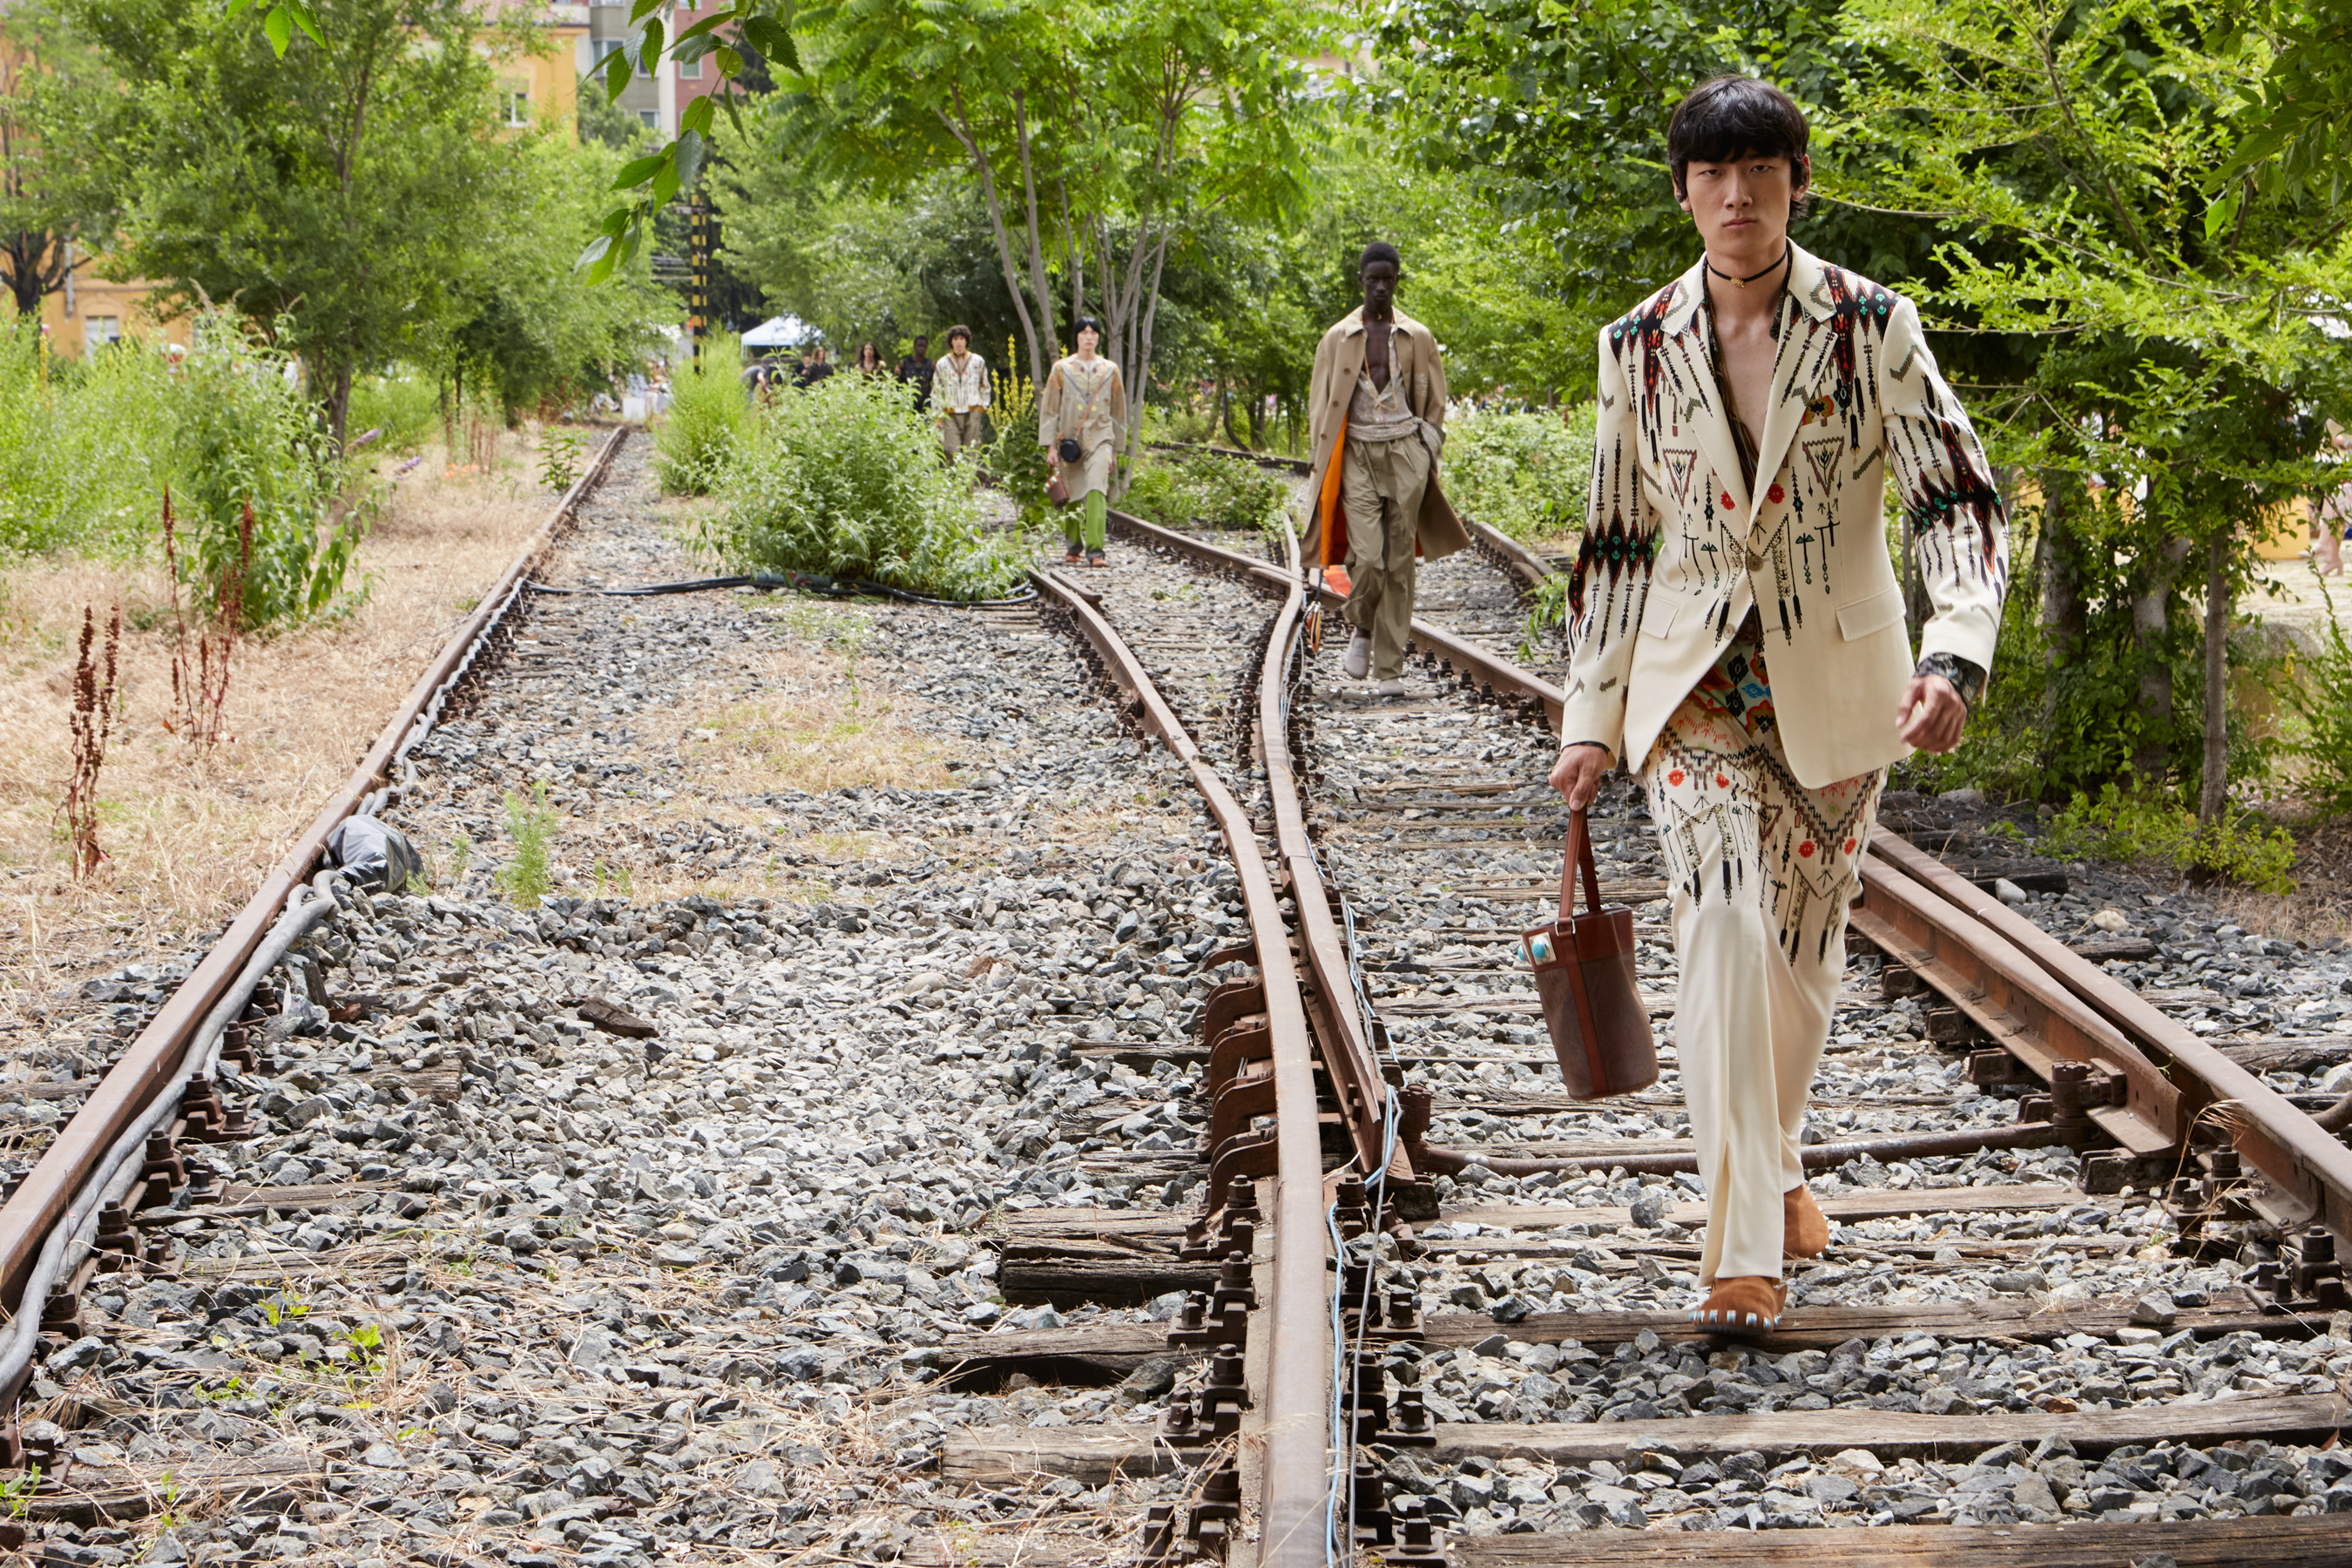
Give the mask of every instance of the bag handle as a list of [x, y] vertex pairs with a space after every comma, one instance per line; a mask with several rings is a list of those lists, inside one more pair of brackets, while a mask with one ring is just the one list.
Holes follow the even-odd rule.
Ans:
[[1585, 808], [1577, 807], [1570, 814], [1562, 867], [1558, 921], [1564, 926], [1575, 918], [1574, 886], [1576, 872], [1580, 866], [1585, 888], [1587, 913], [1599, 912], [1601, 901], [1597, 868], [1589, 834]]

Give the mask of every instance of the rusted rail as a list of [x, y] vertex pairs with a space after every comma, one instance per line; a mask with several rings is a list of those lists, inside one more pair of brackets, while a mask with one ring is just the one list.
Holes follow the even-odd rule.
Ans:
[[[608, 437], [589, 466], [413, 687], [371, 748], [194, 969], [96, 1087], [0, 1210], [0, 1300], [12, 1317], [43, 1304], [22, 1300], [25, 1282], [48, 1237], [110, 1147], [163, 1095], [175, 1088], [204, 1020], [222, 1000], [297, 888], [308, 879], [328, 835], [383, 782], [418, 721], [500, 622], [535, 565], [592, 489], [601, 481], [631, 428], [621, 426]], [[13, 1405], [14, 1388], [0, 1392], [0, 1399]]]
[[[1328, 1411], [1333, 1347], [1326, 1281], [1323, 1172], [1318, 1110], [1306, 999], [1274, 879], [1265, 863], [1249, 812], [1196, 747], [1138, 658], [1080, 584], [1055, 571], [1032, 574], [1041, 594], [1068, 616], [1144, 729], [1160, 737], [1189, 770], [1219, 826], [1239, 879], [1259, 972], [1255, 1000], [1263, 1010], [1276, 1127], [1271, 1173], [1276, 1183], [1272, 1290], [1267, 1317], [1273, 1346], [1265, 1391], [1259, 1509], [1263, 1564], [1294, 1568], [1325, 1563], [1329, 1488]], [[1303, 595], [1294, 584], [1275, 616], [1259, 690], [1270, 760], [1283, 732], [1281, 674], [1298, 625]], [[1254, 1081], [1235, 1077], [1228, 1088], [1247, 1090]]]

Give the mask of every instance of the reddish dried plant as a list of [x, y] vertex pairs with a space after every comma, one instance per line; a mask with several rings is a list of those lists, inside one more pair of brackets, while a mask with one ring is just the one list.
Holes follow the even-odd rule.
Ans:
[[73, 687], [73, 707], [70, 716], [73, 771], [59, 809], [66, 828], [77, 878], [87, 878], [107, 858], [97, 842], [97, 785], [118, 700], [117, 662], [121, 618], [119, 605], [112, 611], [104, 641], [102, 667], [94, 654], [95, 635], [94, 612], [86, 606]]
[[219, 585], [211, 617], [197, 628], [193, 652], [179, 592], [180, 569], [176, 550], [176, 531], [168, 490], [164, 498], [162, 527], [173, 620], [172, 663], [173, 715], [165, 720], [165, 727], [186, 741], [208, 746], [234, 738], [226, 733], [224, 713], [231, 657], [242, 614], [243, 595], [250, 564], [254, 518], [248, 502], [240, 522], [238, 557]]

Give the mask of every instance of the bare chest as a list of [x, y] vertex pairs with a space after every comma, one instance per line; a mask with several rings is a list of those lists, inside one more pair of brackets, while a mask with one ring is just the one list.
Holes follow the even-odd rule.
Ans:
[[1766, 421], [1778, 343], [1764, 323], [1759, 321], [1751, 326], [1737, 327], [1727, 324], [1718, 329], [1723, 379], [1732, 400], [1736, 416], [1746, 428], [1751, 440], [1759, 439]]

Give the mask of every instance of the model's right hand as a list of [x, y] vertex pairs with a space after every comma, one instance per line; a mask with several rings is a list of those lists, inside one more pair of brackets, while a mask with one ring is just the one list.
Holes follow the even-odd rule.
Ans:
[[1613, 755], [1607, 747], [1595, 743], [1575, 743], [1562, 750], [1548, 780], [1574, 810], [1588, 806], [1597, 795], [1601, 781], [1613, 763]]

